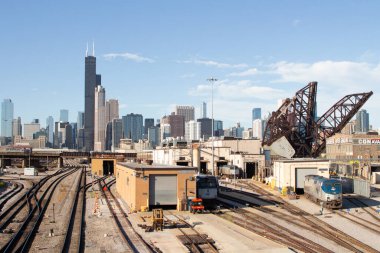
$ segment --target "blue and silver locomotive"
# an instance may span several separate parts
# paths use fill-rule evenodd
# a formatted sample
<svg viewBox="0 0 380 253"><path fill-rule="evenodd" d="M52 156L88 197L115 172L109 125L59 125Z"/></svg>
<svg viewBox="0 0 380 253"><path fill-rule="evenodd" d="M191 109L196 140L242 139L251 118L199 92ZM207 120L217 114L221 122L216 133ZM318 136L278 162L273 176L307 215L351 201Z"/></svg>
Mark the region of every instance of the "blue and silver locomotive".
<svg viewBox="0 0 380 253"><path fill-rule="evenodd" d="M315 175L305 175L304 191L305 197L319 203L322 203L323 206L329 208L342 208L342 184L338 180L325 178L321 176Z"/></svg>
<svg viewBox="0 0 380 253"><path fill-rule="evenodd" d="M205 209L214 209L216 208L216 204L218 192L218 181L216 177L211 175L206 175L200 174L195 177L196 183L196 198L201 198L204 206L205 206Z"/></svg>

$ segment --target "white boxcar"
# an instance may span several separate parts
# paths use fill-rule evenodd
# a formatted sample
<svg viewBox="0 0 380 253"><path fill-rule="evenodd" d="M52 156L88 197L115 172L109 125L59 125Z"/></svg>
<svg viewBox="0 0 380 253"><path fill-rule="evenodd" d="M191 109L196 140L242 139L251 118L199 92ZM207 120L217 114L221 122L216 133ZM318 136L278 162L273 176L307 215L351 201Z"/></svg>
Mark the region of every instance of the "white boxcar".
<svg viewBox="0 0 380 253"><path fill-rule="evenodd" d="M31 167L27 167L25 168L24 169L24 175L27 176L37 176L38 174L38 172L35 168Z"/></svg>

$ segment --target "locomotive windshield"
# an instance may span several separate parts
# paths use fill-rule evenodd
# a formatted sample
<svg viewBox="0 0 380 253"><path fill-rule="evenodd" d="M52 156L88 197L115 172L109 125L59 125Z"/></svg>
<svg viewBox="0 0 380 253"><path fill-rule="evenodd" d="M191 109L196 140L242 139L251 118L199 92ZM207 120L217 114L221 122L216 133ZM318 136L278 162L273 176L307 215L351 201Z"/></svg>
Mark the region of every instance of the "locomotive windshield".
<svg viewBox="0 0 380 253"><path fill-rule="evenodd" d="M217 187L217 182L215 177L198 177L197 180L197 184L198 188L213 188Z"/></svg>
<svg viewBox="0 0 380 253"><path fill-rule="evenodd" d="M342 192L342 184L338 182L334 181L327 181L323 183L322 188L323 191L329 194L341 194Z"/></svg>

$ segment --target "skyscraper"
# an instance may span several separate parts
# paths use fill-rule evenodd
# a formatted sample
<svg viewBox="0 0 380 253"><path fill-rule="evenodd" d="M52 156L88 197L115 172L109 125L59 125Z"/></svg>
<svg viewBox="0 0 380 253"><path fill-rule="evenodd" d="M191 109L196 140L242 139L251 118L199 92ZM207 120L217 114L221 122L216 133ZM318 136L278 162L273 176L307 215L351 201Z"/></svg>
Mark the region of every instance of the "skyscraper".
<svg viewBox="0 0 380 253"><path fill-rule="evenodd" d="M201 123L193 120L192 121L186 122L185 125L185 140L190 141L195 140L199 140L201 136Z"/></svg>
<svg viewBox="0 0 380 253"><path fill-rule="evenodd" d="M254 121L253 119L252 132L252 136L255 138L262 140L263 134L263 121L260 119L255 119Z"/></svg>
<svg viewBox="0 0 380 253"><path fill-rule="evenodd" d="M214 136L215 136L219 137L224 135L223 126L223 121L219 120L215 120L214 118Z"/></svg>
<svg viewBox="0 0 380 253"><path fill-rule="evenodd" d="M253 108L252 113L252 121L256 120L257 119L261 119L261 108Z"/></svg>
<svg viewBox="0 0 380 253"><path fill-rule="evenodd" d="M31 140L35 137L33 135L37 132L41 131L40 130L40 124L38 123L33 122L31 123L25 123L24 126L24 135L23 135L25 139Z"/></svg>
<svg viewBox="0 0 380 253"><path fill-rule="evenodd" d="M157 145L161 144L160 143L160 127L154 126L153 126L148 129L148 139L154 149Z"/></svg>
<svg viewBox="0 0 380 253"><path fill-rule="evenodd" d="M116 118L112 120L112 140L111 151L113 151L113 152L120 147L120 139L124 138L123 137L122 120L120 119L116 119Z"/></svg>
<svg viewBox="0 0 380 253"><path fill-rule="evenodd" d="M52 116L49 116L46 120L46 129L48 134L47 138L49 143L52 145L54 144L54 120Z"/></svg>
<svg viewBox="0 0 380 253"><path fill-rule="evenodd" d="M161 121L161 125L164 124L169 124L170 126L170 136L168 137L184 137L185 133L185 117L182 115L178 115L173 112L172 111L171 115L162 117Z"/></svg>
<svg viewBox="0 0 380 253"><path fill-rule="evenodd" d="M63 122L69 122L69 111L66 109L61 109L60 112L60 121Z"/></svg>
<svg viewBox="0 0 380 253"><path fill-rule="evenodd" d="M95 101L94 103L95 97L95 88L97 84L101 85L101 76L96 74L96 59L94 51L94 47L93 45L92 55L88 55L88 47L86 51L85 64L85 88L84 92L85 96L85 105L84 112L85 116L84 127L84 133L85 137L84 144L84 149L87 151L92 151L94 148L94 119Z"/></svg>
<svg viewBox="0 0 380 253"><path fill-rule="evenodd" d="M199 118L207 118L207 104L206 102L202 102L200 115L202 116Z"/></svg>
<svg viewBox="0 0 380 253"><path fill-rule="evenodd" d="M118 119L119 117L119 104L117 99L110 99L106 101L106 123L111 122L112 122L113 119Z"/></svg>
<svg viewBox="0 0 380 253"><path fill-rule="evenodd" d="M84 127L84 112L80 111L78 113L77 119L77 123L78 131Z"/></svg>
<svg viewBox="0 0 380 253"><path fill-rule="evenodd" d="M203 140L208 140L208 138L212 136L212 119L208 118L204 118L202 119L196 119L198 120L196 121L201 123L201 138L205 139Z"/></svg>
<svg viewBox="0 0 380 253"><path fill-rule="evenodd" d="M4 99L2 103L1 110L1 136L4 137L11 137L13 136L12 129L13 131L12 126L14 110L14 106L12 101L10 100L12 99Z"/></svg>
<svg viewBox="0 0 380 253"><path fill-rule="evenodd" d="M185 123L191 120L194 120L195 117L194 112L194 107L192 106L176 106L175 111L175 115L180 115L184 116Z"/></svg>
<svg viewBox="0 0 380 253"><path fill-rule="evenodd" d="M105 145L105 140L106 120L106 112L105 114L106 109L105 90L101 85L97 85L95 89L95 101L94 134L94 151L104 151Z"/></svg>
<svg viewBox="0 0 380 253"><path fill-rule="evenodd" d="M132 139L132 141L136 142L141 139L142 139L143 129L143 116L140 114L136 114L132 113L131 114L127 114L127 115L122 117L123 130L124 134L124 138L131 139Z"/></svg>
<svg viewBox="0 0 380 253"><path fill-rule="evenodd" d="M13 137L18 136L22 136L22 130L21 119L19 116L17 119L13 119L12 127Z"/></svg>
<svg viewBox="0 0 380 253"><path fill-rule="evenodd" d="M355 132L368 132L369 130L369 115L366 110L362 109L364 110L360 110L356 115L356 121Z"/></svg>
<svg viewBox="0 0 380 253"><path fill-rule="evenodd" d="M106 126L105 143L105 150L107 151L111 151L112 145L112 122L108 122Z"/></svg>
<svg viewBox="0 0 380 253"><path fill-rule="evenodd" d="M150 128L154 126L154 119L152 118L145 118L144 123L144 134L146 135L145 138L147 138L148 130Z"/></svg>

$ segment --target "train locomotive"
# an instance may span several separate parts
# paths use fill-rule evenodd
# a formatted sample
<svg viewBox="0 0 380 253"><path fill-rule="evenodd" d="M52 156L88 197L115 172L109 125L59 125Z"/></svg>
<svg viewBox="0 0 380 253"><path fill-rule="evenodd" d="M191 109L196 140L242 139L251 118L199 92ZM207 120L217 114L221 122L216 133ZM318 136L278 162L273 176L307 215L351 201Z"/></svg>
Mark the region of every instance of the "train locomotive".
<svg viewBox="0 0 380 253"><path fill-rule="evenodd" d="M216 204L218 192L218 182L217 177L210 175L206 175L200 174L195 177L196 185L196 198L201 198L205 209L207 210L211 210L216 209Z"/></svg>
<svg viewBox="0 0 380 253"><path fill-rule="evenodd" d="M342 208L342 183L335 179L331 179L325 178L321 176L315 175L306 175L305 178L304 187L304 191L305 197L314 201L320 203L325 207L334 209L335 208Z"/></svg>

